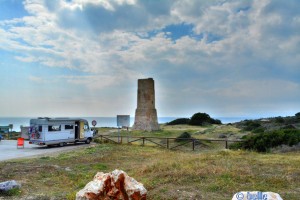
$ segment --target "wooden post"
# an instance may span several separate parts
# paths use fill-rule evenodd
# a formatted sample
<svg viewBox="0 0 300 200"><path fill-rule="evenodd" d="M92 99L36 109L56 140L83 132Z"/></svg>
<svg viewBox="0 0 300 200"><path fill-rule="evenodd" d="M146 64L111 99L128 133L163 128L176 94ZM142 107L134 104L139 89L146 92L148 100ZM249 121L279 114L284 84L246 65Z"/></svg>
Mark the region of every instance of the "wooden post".
<svg viewBox="0 0 300 200"><path fill-rule="evenodd" d="M225 144L225 148L228 149L228 142L226 138Z"/></svg>
<svg viewBox="0 0 300 200"><path fill-rule="evenodd" d="M145 143L145 138L143 136L143 147Z"/></svg>
<svg viewBox="0 0 300 200"><path fill-rule="evenodd" d="M195 139L192 139L193 145L193 152L195 149Z"/></svg>
<svg viewBox="0 0 300 200"><path fill-rule="evenodd" d="M169 138L167 138L167 149L169 149Z"/></svg>
<svg viewBox="0 0 300 200"><path fill-rule="evenodd" d="M121 136L120 144L122 144L122 142L123 136Z"/></svg>

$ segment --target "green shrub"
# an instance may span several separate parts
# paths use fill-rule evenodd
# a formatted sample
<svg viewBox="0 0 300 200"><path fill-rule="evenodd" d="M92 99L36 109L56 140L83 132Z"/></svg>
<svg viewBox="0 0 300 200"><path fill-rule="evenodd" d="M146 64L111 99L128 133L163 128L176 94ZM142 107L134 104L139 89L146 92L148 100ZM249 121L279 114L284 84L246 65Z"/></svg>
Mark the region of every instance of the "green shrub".
<svg viewBox="0 0 300 200"><path fill-rule="evenodd" d="M250 150L254 150L260 152L266 152L270 150L270 148L276 147L284 144L290 146L298 144L300 141L300 130L296 130L292 129L293 130L280 130L269 132L264 133L260 133L253 135L249 135L245 137L245 140L238 145L231 145L230 148L234 149L241 148Z"/></svg>
<svg viewBox="0 0 300 200"><path fill-rule="evenodd" d="M284 123L285 121L283 117L279 116L280 117L275 117L275 122L278 123Z"/></svg>
<svg viewBox="0 0 300 200"><path fill-rule="evenodd" d="M93 142L98 143L102 143L101 139L99 138L95 138L94 137Z"/></svg>
<svg viewBox="0 0 300 200"><path fill-rule="evenodd" d="M291 124L287 124L289 125L286 125L280 128L281 129L296 129L296 127Z"/></svg>
<svg viewBox="0 0 300 200"><path fill-rule="evenodd" d="M243 147L243 142L236 142L234 143L233 143L229 145L229 149L242 149Z"/></svg>
<svg viewBox="0 0 300 200"><path fill-rule="evenodd" d="M205 113L197 113L193 115L191 119L189 124L192 125L204 125L202 124L206 123L210 122L211 119L209 115Z"/></svg>
<svg viewBox="0 0 300 200"><path fill-rule="evenodd" d="M0 190L0 196L20 196L21 192L22 191L18 188L13 188L7 191L4 191Z"/></svg>
<svg viewBox="0 0 300 200"><path fill-rule="evenodd" d="M188 118L180 118L176 119L172 121L167 123L167 125L176 125L185 124L189 124L190 119Z"/></svg>
<svg viewBox="0 0 300 200"><path fill-rule="evenodd" d="M183 139L188 139L192 138L190 133L186 132L184 132L174 140L176 141L174 142L180 142L185 140Z"/></svg>
<svg viewBox="0 0 300 200"><path fill-rule="evenodd" d="M251 120L246 120L244 126L246 126L242 129L245 131L252 131L261 127L261 124L258 122Z"/></svg>
<svg viewBox="0 0 300 200"><path fill-rule="evenodd" d="M264 127L260 127L256 128L251 132L256 133L262 133L266 130L265 129Z"/></svg>
<svg viewBox="0 0 300 200"><path fill-rule="evenodd" d="M207 124L222 124L220 120L211 118L207 113L202 113L198 112L200 113L195 113L191 118L189 123L190 125L194 125L201 126Z"/></svg>
<svg viewBox="0 0 300 200"><path fill-rule="evenodd" d="M186 118L179 118L165 124L170 125L177 125L184 124L195 125L200 126L208 124L222 124L221 120L217 119L215 119L211 118L208 114L204 113L196 113L190 118L192 119Z"/></svg>

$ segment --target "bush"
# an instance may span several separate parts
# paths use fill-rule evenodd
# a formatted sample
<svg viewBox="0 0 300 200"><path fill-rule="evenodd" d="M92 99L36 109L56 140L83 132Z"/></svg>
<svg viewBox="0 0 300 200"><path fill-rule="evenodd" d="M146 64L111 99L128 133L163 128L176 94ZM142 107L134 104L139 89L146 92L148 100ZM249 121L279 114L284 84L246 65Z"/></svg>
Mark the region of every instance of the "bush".
<svg viewBox="0 0 300 200"><path fill-rule="evenodd" d="M284 144L290 146L298 144L300 141L300 130L276 130L278 131L274 131L265 133L261 133L253 135L249 135L245 137L245 141L244 141L239 144L232 145L229 147L235 149L237 148L241 148L250 150L254 150L260 152L266 152L270 150L270 149Z"/></svg>
<svg viewBox="0 0 300 200"><path fill-rule="evenodd" d="M218 125L222 124L221 120L217 119L215 119L211 118L211 124L220 124Z"/></svg>
<svg viewBox="0 0 300 200"><path fill-rule="evenodd" d="M198 113L194 114L191 118L191 119L189 123L191 125L196 125L201 126L207 124L222 124L220 120L211 118L207 113Z"/></svg>
<svg viewBox="0 0 300 200"><path fill-rule="evenodd" d="M256 129L261 128L261 124L255 121L251 120L247 120L246 122L245 120L245 127L242 129L245 131L251 131Z"/></svg>
<svg viewBox="0 0 300 200"><path fill-rule="evenodd" d="M209 115L205 113L197 113L193 115L191 119L189 124L192 125L204 125L202 124L207 123L211 121L211 119Z"/></svg>
<svg viewBox="0 0 300 200"><path fill-rule="evenodd" d="M284 123L285 121L283 117L279 116L280 117L275 117L275 122L278 123Z"/></svg>
<svg viewBox="0 0 300 200"><path fill-rule="evenodd" d="M189 124L190 119L188 118L180 118L176 119L172 121L167 123L167 125L176 125L185 124Z"/></svg>
<svg viewBox="0 0 300 200"><path fill-rule="evenodd" d="M261 126L257 128L256 128L253 130L251 131L254 133L263 133L265 130L265 128Z"/></svg>
<svg viewBox="0 0 300 200"><path fill-rule="evenodd" d="M299 112L295 114L296 118L300 119L300 112Z"/></svg>
<svg viewBox="0 0 300 200"><path fill-rule="evenodd" d="M184 132L174 140L176 141L174 142L180 142L185 140L183 139L188 139L192 138L190 134L191 133L185 132Z"/></svg>
<svg viewBox="0 0 300 200"><path fill-rule="evenodd" d="M221 120L217 119L215 119L211 118L208 114L204 113L196 113L190 118L192 119L186 118L179 118L165 124L168 125L176 125L185 124L201 126L207 124L222 124Z"/></svg>
<svg viewBox="0 0 300 200"><path fill-rule="evenodd" d="M0 190L0 196L20 196L21 192L22 191L18 188L13 188L7 191L4 191Z"/></svg>

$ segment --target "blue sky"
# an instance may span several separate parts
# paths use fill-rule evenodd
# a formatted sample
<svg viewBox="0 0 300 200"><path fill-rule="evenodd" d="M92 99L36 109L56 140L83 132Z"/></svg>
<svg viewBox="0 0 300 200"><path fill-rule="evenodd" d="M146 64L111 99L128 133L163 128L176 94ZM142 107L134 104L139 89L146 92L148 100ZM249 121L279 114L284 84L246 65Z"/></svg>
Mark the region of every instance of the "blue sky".
<svg viewBox="0 0 300 200"><path fill-rule="evenodd" d="M119 114L129 114L133 117L136 107L137 79L151 77L155 80L156 92L156 107L159 116L189 117L196 112L205 112L215 117L260 117L293 115L300 111L300 2L296 0L283 1L279 0L213 0L209 1L191 0L166 0L156 1L134 0L22 0L0 0L0 66L1 80L0 116L115 116Z"/></svg>

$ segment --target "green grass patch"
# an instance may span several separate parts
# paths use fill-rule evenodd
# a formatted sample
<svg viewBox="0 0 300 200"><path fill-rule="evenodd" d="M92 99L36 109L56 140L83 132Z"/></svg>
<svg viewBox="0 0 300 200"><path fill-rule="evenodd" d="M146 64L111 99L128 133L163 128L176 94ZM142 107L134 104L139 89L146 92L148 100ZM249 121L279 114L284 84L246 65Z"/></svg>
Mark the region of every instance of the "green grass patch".
<svg viewBox="0 0 300 200"><path fill-rule="evenodd" d="M218 143L206 143L212 146L208 150L195 152L187 151L173 151L162 148L155 148L146 146L130 145L118 145L107 143L103 143L80 148L73 151L52 156L46 156L35 158L0 162L0 181L15 180L23 184L18 197L23 198L27 196L39 197L57 199L74 199L77 191L83 188L87 183L91 181L96 173L101 171L105 173L118 169L124 170L130 176L143 183L148 192L148 199L194 199L217 199L226 200L231 199L234 193L241 191L251 191L256 190L278 192L284 199L295 200L299 198L300 178L300 152L294 152L283 154L264 154L242 150L238 151L226 150L213 147ZM168 130L159 131L153 134L178 134L191 129L190 125L186 130L178 127ZM200 127L192 131L201 131L204 127ZM215 131L224 127L214 129Z"/></svg>

